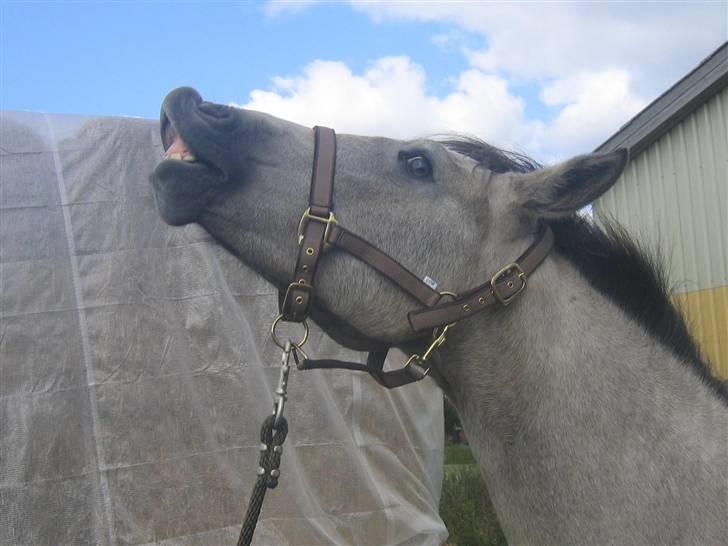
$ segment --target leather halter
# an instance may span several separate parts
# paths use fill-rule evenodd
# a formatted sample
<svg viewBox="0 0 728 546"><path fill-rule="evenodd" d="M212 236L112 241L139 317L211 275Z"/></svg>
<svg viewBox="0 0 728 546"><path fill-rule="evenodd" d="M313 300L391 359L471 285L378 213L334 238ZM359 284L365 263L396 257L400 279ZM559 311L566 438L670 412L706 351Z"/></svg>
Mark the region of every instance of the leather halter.
<svg viewBox="0 0 728 546"><path fill-rule="evenodd" d="M313 360L306 357L298 363L299 369L330 368L342 368L368 372L383 386L393 388L423 379L429 370L421 365L445 340L444 334L448 327L496 303L507 305L526 288L528 276L542 263L554 245L554 236L549 226L543 223L537 240L516 260L500 269L486 282L458 296L434 290L431 286L372 244L342 227L333 213L333 190L336 156L336 139L334 129L318 126L314 130L315 142L314 163L308 209L304 212L299 225L299 250L293 278L280 302L281 320L301 323L308 317L314 298L313 282L320 257L328 246L340 249L361 260L389 279L420 302L426 308L408 313L408 320L414 332L434 330L432 343L424 355L413 355L402 369L384 372L383 367L387 352L370 352L365 365L337 360ZM455 297L443 302L447 296Z"/></svg>

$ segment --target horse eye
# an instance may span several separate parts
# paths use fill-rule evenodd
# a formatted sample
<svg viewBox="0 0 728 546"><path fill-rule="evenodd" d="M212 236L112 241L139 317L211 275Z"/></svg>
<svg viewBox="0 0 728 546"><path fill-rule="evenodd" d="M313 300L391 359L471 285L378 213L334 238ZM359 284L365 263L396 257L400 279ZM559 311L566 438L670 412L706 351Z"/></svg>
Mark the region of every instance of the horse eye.
<svg viewBox="0 0 728 546"><path fill-rule="evenodd" d="M418 178L427 178L432 172L432 168L428 159L423 156L415 156L407 159L407 169L409 173Z"/></svg>

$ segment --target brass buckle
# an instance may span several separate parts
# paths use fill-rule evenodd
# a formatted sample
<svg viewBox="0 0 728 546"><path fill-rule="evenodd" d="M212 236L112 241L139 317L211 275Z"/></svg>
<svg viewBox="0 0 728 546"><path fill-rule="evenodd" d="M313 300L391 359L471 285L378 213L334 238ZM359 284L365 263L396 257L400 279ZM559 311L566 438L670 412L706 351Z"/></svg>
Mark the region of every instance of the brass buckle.
<svg viewBox="0 0 728 546"><path fill-rule="evenodd" d="M490 281L491 287L495 296L502 305L506 306L510 304L516 296L517 296L527 287L526 276L520 265L514 262L507 265L494 274ZM502 296L498 291L497 286L498 281L511 271L516 272L518 277L522 282L522 284L516 292L507 297ZM513 286L509 286L510 289Z"/></svg>
<svg viewBox="0 0 728 546"><path fill-rule="evenodd" d="M299 222L298 231L298 240L299 246L302 242L304 237L304 230L308 221L314 221L326 224L324 239L324 245L328 244L327 242L331 226L338 224L337 220L333 212L330 211L328 218L321 217L311 214L311 210L309 206L303 214Z"/></svg>

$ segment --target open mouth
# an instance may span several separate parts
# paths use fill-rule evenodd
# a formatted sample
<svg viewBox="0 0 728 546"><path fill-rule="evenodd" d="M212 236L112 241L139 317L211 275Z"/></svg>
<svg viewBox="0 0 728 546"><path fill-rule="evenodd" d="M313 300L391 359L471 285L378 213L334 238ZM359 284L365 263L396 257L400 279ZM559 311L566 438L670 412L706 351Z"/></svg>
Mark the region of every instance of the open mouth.
<svg viewBox="0 0 728 546"><path fill-rule="evenodd" d="M190 88L179 88L169 93L163 103L160 115L160 129L164 155L150 176L157 207L164 221L172 225L183 225L197 221L211 202L219 197L229 185L234 167L228 157L234 157L231 151L229 136L234 130L238 120L225 110L220 111L227 116L221 123L221 116L215 108L206 106L197 92Z"/></svg>
<svg viewBox="0 0 728 546"><path fill-rule="evenodd" d="M181 161L193 163L198 160L188 145L182 138L169 120L165 114L163 121L162 139L165 152L164 159Z"/></svg>
<svg viewBox="0 0 728 546"><path fill-rule="evenodd" d="M224 180L226 177L221 167L204 157L202 157L200 152L196 152L190 144L181 136L180 132L175 126L166 112L162 110L161 119L161 126L162 142L164 150L163 162L169 165L176 163L189 169L194 167L198 170L193 172L201 172L200 170L205 170L211 172L217 179Z"/></svg>

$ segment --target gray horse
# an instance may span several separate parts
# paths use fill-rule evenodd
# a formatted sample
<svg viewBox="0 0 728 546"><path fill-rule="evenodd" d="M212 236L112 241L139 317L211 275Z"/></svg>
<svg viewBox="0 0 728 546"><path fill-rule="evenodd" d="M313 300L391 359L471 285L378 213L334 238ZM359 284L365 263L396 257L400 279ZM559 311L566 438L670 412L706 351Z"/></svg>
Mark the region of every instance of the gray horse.
<svg viewBox="0 0 728 546"><path fill-rule="evenodd" d="M555 234L556 248L528 280L528 287L511 306L493 306L455 325L433 365L432 375L458 409L505 534L512 544L728 544L728 390L711 376L679 314L670 304L660 272L618 228L597 228L574 213L612 187L626 163L626 153L587 154L546 169L527 159L473 140L406 141L343 135L338 138L334 203L339 221L421 276L436 280L440 289L458 293L483 283L500 267L515 260L533 241L540 222L548 222ZM228 249L282 290L289 284L297 254L297 225L308 202L314 143L311 129L259 113L204 102L194 90L183 88L171 92L163 103L163 138L168 157L157 166L152 179L160 215L171 224L199 223ZM341 251L324 254L317 275L314 318L332 337L350 348L369 351L394 346L410 353L424 350L430 339L414 333L405 317L420 304L374 270Z"/></svg>

